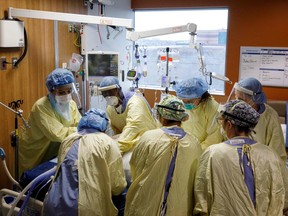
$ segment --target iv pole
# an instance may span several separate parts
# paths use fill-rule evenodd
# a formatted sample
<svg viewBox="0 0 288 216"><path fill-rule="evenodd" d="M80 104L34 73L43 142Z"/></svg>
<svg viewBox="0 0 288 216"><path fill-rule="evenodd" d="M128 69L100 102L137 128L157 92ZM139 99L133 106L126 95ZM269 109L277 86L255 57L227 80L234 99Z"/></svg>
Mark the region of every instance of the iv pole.
<svg viewBox="0 0 288 216"><path fill-rule="evenodd" d="M4 106L5 108L9 110L15 114L15 134L12 135L12 139L11 146L15 148L14 152L15 158L15 179L18 180L19 178L18 174L19 170L19 160L18 151L19 143L18 122L18 118L19 116L22 120L25 126L25 127L29 127L27 122L25 120L22 115L23 111L20 109L16 109L20 107L20 102L22 105L23 101L21 100L17 100L19 101L14 101L9 104L10 105L11 103L12 108L0 102L0 105ZM14 108L15 110L11 109Z"/></svg>

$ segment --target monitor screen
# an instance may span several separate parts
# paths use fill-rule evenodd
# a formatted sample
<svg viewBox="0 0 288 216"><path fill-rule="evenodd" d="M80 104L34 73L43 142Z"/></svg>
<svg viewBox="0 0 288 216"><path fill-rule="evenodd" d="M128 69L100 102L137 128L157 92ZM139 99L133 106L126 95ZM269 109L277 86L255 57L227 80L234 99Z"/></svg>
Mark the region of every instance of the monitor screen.
<svg viewBox="0 0 288 216"><path fill-rule="evenodd" d="M88 75L90 77L102 77L102 78L106 76L118 76L119 65L118 54L119 53L96 51L98 52L87 52L86 55L86 63Z"/></svg>
<svg viewBox="0 0 288 216"><path fill-rule="evenodd" d="M102 99L98 98L103 96L99 96L100 92L98 92L97 87L105 76L114 76L118 78L119 64L119 53L115 52L105 51L88 51L90 52L86 52L85 59L85 64L86 74L88 74L87 78L88 84L89 85L87 89L87 105L86 109L88 109L94 107L103 108L103 106L105 110L106 104L105 100L100 100Z"/></svg>

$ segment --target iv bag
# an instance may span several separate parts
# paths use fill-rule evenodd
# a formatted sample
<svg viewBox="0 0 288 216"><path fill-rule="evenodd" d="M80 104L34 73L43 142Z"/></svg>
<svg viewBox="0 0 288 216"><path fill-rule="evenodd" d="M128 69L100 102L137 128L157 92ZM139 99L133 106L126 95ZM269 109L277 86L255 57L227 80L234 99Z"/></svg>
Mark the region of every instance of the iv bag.
<svg viewBox="0 0 288 216"><path fill-rule="evenodd" d="M68 64L69 69L73 72L78 72L83 61L83 57L81 55L74 53L73 52L72 57L69 61L69 66Z"/></svg>

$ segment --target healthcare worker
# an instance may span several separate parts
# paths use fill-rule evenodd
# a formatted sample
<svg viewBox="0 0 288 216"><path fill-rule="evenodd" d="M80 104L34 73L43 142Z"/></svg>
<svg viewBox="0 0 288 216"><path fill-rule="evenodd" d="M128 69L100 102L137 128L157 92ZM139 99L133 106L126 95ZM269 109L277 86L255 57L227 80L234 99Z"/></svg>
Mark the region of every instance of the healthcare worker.
<svg viewBox="0 0 288 216"><path fill-rule="evenodd" d="M49 94L37 100L33 106L29 116L28 123L30 127L26 127L19 135L19 174L26 170L31 169L44 162L56 156L61 142L69 135L75 132L77 128L77 125L81 117L76 104L71 98L71 94L74 88L73 87L75 80L73 75L68 69L57 68L49 74L46 80L46 86L49 92Z"/></svg>
<svg viewBox="0 0 288 216"><path fill-rule="evenodd" d="M201 156L200 164L196 174L195 187L196 206L194 210L195 215L217 215L242 216L247 215L260 216L264 215L283 216L283 208L287 208L287 189L288 183L287 172L279 156L269 147L253 140L249 138L252 131L260 117L259 113L244 101L238 100L233 100L226 103L219 119L220 123L227 135L228 140L219 144L208 147Z"/></svg>
<svg viewBox="0 0 288 216"><path fill-rule="evenodd" d="M78 215L93 216L113 216L117 215L117 210L112 201L112 195L118 195L126 188L126 182L122 162L121 154L116 142L110 137L104 133L107 128L108 120L105 112L98 109L91 109L82 117L79 123L77 132L69 136L63 141L59 150L57 169L51 188L44 201L44 215L50 216L53 215L57 216L64 215L74 216Z"/></svg>
<svg viewBox="0 0 288 216"><path fill-rule="evenodd" d="M139 138L145 131L157 128L156 121L153 119L151 110L149 105L145 98L141 94L134 92L128 92L124 94L120 86L117 78L112 76L104 77L100 84L99 90L101 91L102 95L106 100L107 104L107 114L110 121L111 127L116 135L119 135L118 139L118 143L122 154L123 153L130 151L135 145L139 139Z"/></svg>
<svg viewBox="0 0 288 216"><path fill-rule="evenodd" d="M253 138L259 142L263 144L267 145L273 148L278 154L285 163L286 161L286 152L284 138L280 122L279 121L279 116L277 112L270 106L266 102L266 95L262 90L262 86L260 82L255 78L247 78L242 80L234 85L235 94L235 98L243 100L252 106L260 115L260 119L257 125L254 129L256 133L252 133Z"/></svg>
<svg viewBox="0 0 288 216"><path fill-rule="evenodd" d="M133 181L127 192L125 211L125 216L158 215L192 215L194 204L193 188L195 175L202 150L199 141L194 137L185 132L179 125L189 117L185 110L183 102L175 96L169 95L158 104L157 109L159 120L163 127L145 132L141 137L132 154L130 162L132 177Z"/></svg>
<svg viewBox="0 0 288 216"><path fill-rule="evenodd" d="M198 138L201 144L202 149L205 150L209 146L213 144L221 142L224 139L221 133L220 127L216 120L217 116L217 112L219 105L214 99L208 92L208 84L203 79L198 77L195 77L190 79L184 80L176 84L174 87L177 97L183 101L185 105L186 110L189 115L188 121L183 122L181 127L183 127L186 132L191 134Z"/></svg>

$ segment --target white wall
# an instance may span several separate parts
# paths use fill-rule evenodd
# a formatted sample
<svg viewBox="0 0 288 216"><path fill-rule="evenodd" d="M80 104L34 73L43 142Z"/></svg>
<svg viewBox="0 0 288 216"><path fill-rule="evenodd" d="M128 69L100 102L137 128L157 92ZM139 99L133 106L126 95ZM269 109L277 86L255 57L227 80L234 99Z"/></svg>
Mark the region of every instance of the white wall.
<svg viewBox="0 0 288 216"><path fill-rule="evenodd" d="M111 38L107 39L107 30L105 25L99 25L99 32L96 25L88 25L90 26L85 26L84 30L84 34L86 37L86 42L85 46L87 51L93 51L91 50L100 51L109 51L118 52L120 57L120 70L124 70L126 75L128 69L131 65L128 66L128 62L126 58L128 51L131 55L133 43L130 41L126 40L126 29L122 27L123 31L116 36L116 32L112 28L108 27L110 32L110 37ZM114 5L106 5L104 11L104 16L109 17L123 18L128 19L132 19L134 24L134 11L132 11L130 6L132 2L129 0L114 0ZM95 3L92 11L89 7L88 15L92 15L101 16L98 12L98 5ZM100 40L99 33L100 33L102 41L102 44ZM126 82L122 82L120 83L126 85ZM121 80L121 76L119 76L119 80ZM114 35L116 38L114 40ZM125 49L130 48L129 50Z"/></svg>
<svg viewBox="0 0 288 216"><path fill-rule="evenodd" d="M110 36L107 40L107 27L104 25L85 25L83 29L83 34L81 37L82 41L81 54L85 56L85 52L90 51L104 51L115 52L119 53L119 73L118 77L122 88L125 91L129 89L132 85L131 81L126 81L126 75L129 69L131 69L132 65L127 59L127 51L131 55L133 48L133 42L126 40L126 30L124 27L120 27L123 31L117 35L117 31L109 27ZM114 5L106 5L104 9L104 17L112 17L119 18L132 19L134 26L134 11L130 8L131 2L130 0L114 0ZM101 108L105 108L105 101L99 100L99 97L91 97L91 104L88 108L94 107ZM88 15L101 16L99 11L98 13L98 5L94 4L92 11L88 5ZM122 73L124 73L124 81L122 81ZM102 37L100 39L99 33ZM89 101L86 102L89 103Z"/></svg>

